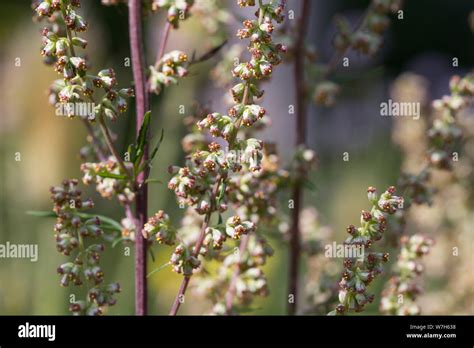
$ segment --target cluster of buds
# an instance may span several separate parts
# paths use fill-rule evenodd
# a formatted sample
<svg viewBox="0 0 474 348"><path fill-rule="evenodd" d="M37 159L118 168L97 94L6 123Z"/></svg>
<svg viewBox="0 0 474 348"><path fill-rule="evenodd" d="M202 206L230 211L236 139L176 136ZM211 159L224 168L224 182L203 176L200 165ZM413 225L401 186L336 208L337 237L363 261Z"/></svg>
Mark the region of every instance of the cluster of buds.
<svg viewBox="0 0 474 348"><path fill-rule="evenodd" d="M201 173L204 174L204 172L215 173L221 173L226 166L226 157L223 150L221 149L221 145L215 142L211 142L208 146L208 151L203 150L199 150L195 152L191 155L191 160L194 164L198 166L202 164Z"/></svg>
<svg viewBox="0 0 474 348"><path fill-rule="evenodd" d="M117 283L109 283L111 284L95 286L88 291L87 297L87 301L78 301L70 305L69 310L75 315L81 315L96 316L104 314L104 311L107 306L115 305L116 300L113 296L121 291L120 285Z"/></svg>
<svg viewBox="0 0 474 348"><path fill-rule="evenodd" d="M111 156L106 162L90 163L88 162L81 164L81 170L84 174L82 180L85 185L96 184L96 188L102 197L109 199L115 196L121 204L129 204L133 202L135 198L135 191L130 181L126 177L127 173L124 173L122 169L117 162L114 157ZM131 163L125 161L125 165L131 170L133 167ZM125 177L124 179L120 177Z"/></svg>
<svg viewBox="0 0 474 348"><path fill-rule="evenodd" d="M149 218L147 222L144 226L142 233L145 239L148 239L152 237L160 244L174 245L176 240L176 232L171 223L168 215L164 211L160 210L153 216Z"/></svg>
<svg viewBox="0 0 474 348"><path fill-rule="evenodd" d="M378 252L367 252L366 250L371 248L374 242L380 240L386 229L387 223L387 216L393 214L399 209L403 207L403 198L394 195L395 191L395 187L391 186L383 193L379 197L374 187L368 187L368 198L372 206L371 212L362 211L361 218L361 226L357 228L351 224L346 231L351 235L345 240L345 245L363 247L363 256L360 258L346 258L343 263L344 267L342 279L339 283L340 288L339 295L339 303L334 311L328 313L331 315L342 315L350 311L354 311L358 312L363 311L366 304L374 301L374 295L368 293L367 288L376 276L383 272L382 264L388 261L389 254Z"/></svg>
<svg viewBox="0 0 474 348"><path fill-rule="evenodd" d="M190 13L190 9L194 3L194 0L153 0L152 5L152 11L157 11L163 9L167 11L167 20L174 28L178 28L180 20L184 20L188 18Z"/></svg>
<svg viewBox="0 0 474 348"><path fill-rule="evenodd" d="M168 188L174 191L180 203L180 205L185 204L189 206L193 206L199 214L207 214L215 207L211 207L211 199L208 192L204 189L209 186L209 176L216 175L210 172L204 167L199 171L191 171L190 167L178 168L174 167L169 168L170 173L175 173L175 174L168 184ZM226 210L227 206L223 200L218 206L218 210L222 212ZM199 173L203 174L204 177L200 176Z"/></svg>
<svg viewBox="0 0 474 348"><path fill-rule="evenodd" d="M457 114L463 109L469 106L472 102L474 95L474 74L469 74L461 79L459 76L455 76L451 79L450 84L451 94L433 102L433 106L438 113L438 117L434 121L431 128L428 131L428 136L430 140L430 148L428 154L430 165L436 168L443 169L451 169L452 165L454 147L457 141L461 138L462 134L461 130L457 123Z"/></svg>
<svg viewBox="0 0 474 348"><path fill-rule="evenodd" d="M88 209L93 207L93 203L91 199L81 200L81 192L77 187L78 181L74 179L70 180L65 180L61 186L53 187L50 190L52 199L54 203L53 210L57 216L57 221L54 228L56 234L57 250L67 256L78 247L79 241L76 235L75 231L81 231L81 234L97 236L101 234L100 223L99 219L91 219L84 221L78 214L80 210Z"/></svg>
<svg viewBox="0 0 474 348"><path fill-rule="evenodd" d="M229 203L233 206L239 216L243 217L257 224L261 222L270 229L275 228L281 222L282 217L277 214L278 196L279 191L289 185L290 173L286 170L280 168L280 161L274 145L267 142L263 148L263 157L255 163L257 170L250 167L229 178L227 189Z"/></svg>
<svg viewBox="0 0 474 348"><path fill-rule="evenodd" d="M72 30L78 26L80 27L87 26L82 18L73 10L80 7L80 1L78 0L62 1L64 0L34 0L32 4L33 9L34 9L39 17L49 17L53 16L55 12L62 10L63 6L72 6L69 10L67 18L64 19L68 27Z"/></svg>
<svg viewBox="0 0 474 348"><path fill-rule="evenodd" d="M229 115L235 119L241 119L243 125L247 127L251 127L255 122L259 120L264 116L266 112L264 108L256 104L248 105L241 104L237 104L232 107L228 110Z"/></svg>
<svg viewBox="0 0 474 348"><path fill-rule="evenodd" d="M192 274L193 270L199 267L201 262L193 254L192 248L182 243L175 248L175 249L170 259L170 263L172 266L174 272L181 274L185 276L189 276Z"/></svg>
<svg viewBox="0 0 474 348"><path fill-rule="evenodd" d="M343 52L349 48L351 48L363 54L372 55L378 51L382 43L382 35L389 25L389 14L398 12L402 4L402 0L372 0L361 26L353 33L349 22L344 18L339 16L336 20L337 33L334 39L334 45L338 51Z"/></svg>
<svg viewBox="0 0 474 348"><path fill-rule="evenodd" d="M85 57L78 56L75 51L76 48L86 48L88 42L76 34L86 30L87 26L84 20L75 10L81 3L77 0L46 0L39 2L34 2L33 6L38 16L47 18L54 24L42 29L43 45L41 53L49 63L54 63L56 71L61 74L63 78L54 82L50 89L50 103L93 103L93 111L86 114L68 113L67 117L82 116L91 120L103 115L113 120L121 113L125 112L127 108L126 98L133 96L133 90L129 88L116 90L117 82L114 71L110 69L104 69L96 75L88 75L88 63ZM100 89L106 93L97 104L94 100L94 92ZM67 35L66 31L73 31L76 35ZM61 29L61 19L66 27Z"/></svg>
<svg viewBox="0 0 474 348"><path fill-rule="evenodd" d="M243 35L240 31L238 35L240 39L252 36L251 39L256 41L255 46L250 48L250 52L252 53L251 61L238 64L232 71L234 77L238 77L244 81L248 81L252 79L260 79L270 77L272 73L274 65L278 65L282 60L282 54L286 52L286 47L280 44L274 45L270 40L270 46L266 46L267 35L265 31L260 28L255 29L258 34L251 34L251 32L244 32L250 36ZM252 25L249 21L245 21L243 26Z"/></svg>
<svg viewBox="0 0 474 348"><path fill-rule="evenodd" d="M178 84L178 78L185 77L188 73L187 67L188 63L188 58L185 53L177 50L174 50L164 55L155 66L150 66L149 87L152 92L156 94L160 94L164 87L169 86L172 84Z"/></svg>
<svg viewBox="0 0 474 348"><path fill-rule="evenodd" d="M121 225L122 227L121 232L122 240L125 241L129 241L133 242L135 241L136 233L136 221L132 218L126 217L121 220Z"/></svg>
<svg viewBox="0 0 474 348"><path fill-rule="evenodd" d="M199 130L208 129L210 133L213 137L220 137L226 140L230 139L231 135L233 135L235 131L235 126L232 118L226 115L222 115L217 112L213 112L215 113L210 113L203 119L196 123L199 129Z"/></svg>
<svg viewBox="0 0 474 348"><path fill-rule="evenodd" d="M268 243L266 239L256 234L251 234L246 249L243 254L231 253L222 260L222 264L217 271L217 276L212 277L212 279L206 278L206 288L205 295L214 300L215 304L212 310L212 314L221 315L226 314L235 314L239 311L237 306L249 306L255 296L267 296L269 293L267 278L261 268L266 262L267 257L272 256L274 251ZM236 266L240 270L235 280L235 291L233 305L231 313L229 312L224 303L225 294L221 291L232 282L232 278L237 274L233 273Z"/></svg>
<svg viewBox="0 0 474 348"><path fill-rule="evenodd" d="M208 227L205 232L206 232L206 236L203 243L203 247L206 249L201 251L202 254L207 254L210 248L211 249L218 250L222 249L223 245L227 238L226 234L222 229L218 228Z"/></svg>
<svg viewBox="0 0 474 348"><path fill-rule="evenodd" d="M226 234L230 237L234 239L240 239L241 236L249 233L250 232L254 231L256 227L254 223L250 221L243 221L239 216L235 215L227 219L225 228Z"/></svg>
<svg viewBox="0 0 474 348"><path fill-rule="evenodd" d="M422 235L415 234L409 237L404 235L401 239L401 250L396 267L395 273L390 280L387 287L383 292L380 307L382 313L394 315L419 315L421 311L415 300L422 290L417 283L417 279L423 271L423 266L420 262L422 257L428 254L434 243L433 239Z"/></svg>
<svg viewBox="0 0 474 348"><path fill-rule="evenodd" d="M99 264L100 258L100 253L104 251L104 244L90 244L87 248L84 242L86 238L97 238L103 236L99 217L86 218L81 215L81 211L92 207L94 203L90 200L81 200L81 191L77 188L78 180L65 180L61 186L51 187L51 197L54 203L53 210L58 217L54 228L56 235L57 250L66 256L76 252L73 262L67 262L58 267L57 271L61 277L60 284L65 287L71 285L80 286L86 283L90 284L95 288L94 296L89 296L87 300L74 303L69 307L74 314L101 315L105 306L115 304L115 299L111 296L120 291L120 287L115 283L103 287L104 274Z"/></svg>

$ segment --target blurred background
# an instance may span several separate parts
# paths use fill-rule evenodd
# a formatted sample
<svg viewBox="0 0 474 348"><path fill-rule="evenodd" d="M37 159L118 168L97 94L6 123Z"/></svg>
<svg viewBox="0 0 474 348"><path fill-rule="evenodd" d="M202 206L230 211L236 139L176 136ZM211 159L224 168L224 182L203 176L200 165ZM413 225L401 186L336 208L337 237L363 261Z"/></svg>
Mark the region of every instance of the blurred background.
<svg viewBox="0 0 474 348"><path fill-rule="evenodd" d="M384 48L371 59L350 53L351 71L337 71L336 76L343 86L336 105L331 108L310 106L308 134L310 145L319 155L319 167L310 177L316 189L306 192L306 205L316 207L322 224L330 227L336 241L344 240L346 225L358 222L361 209L367 209L366 188L372 185L382 189L395 183L410 154L419 143L404 149L405 136L411 127L399 128L393 119L380 117L379 104L392 96L395 81L403 74L415 74L429 101L448 93L449 78L454 74L465 75L474 65L474 42L469 20L474 4L471 0L407 0L404 7L404 20L393 20L384 37ZM28 0L3 2L0 14L0 243L39 244L39 260L35 263L28 260L0 259L0 314L68 314L68 296L72 289L60 287L56 268L67 259L56 251L53 231L54 219L37 218L26 214L27 210L51 210L48 188L60 183L64 178L81 178L79 152L87 134L79 121L55 116L55 109L48 104L47 89L57 75L52 68L42 63L40 25L32 22L32 11ZM425 294L420 298L423 314L474 314L473 229L472 196L466 198L466 189L441 178L438 182L445 193L430 207L418 212L409 228L431 235L438 241L432 252L425 260L427 272L424 281ZM179 140L187 133L182 122L196 99L217 111L225 112L224 89L217 87L208 75L218 61L217 57L191 68L190 75L152 100L153 135L165 129L165 137L150 175L165 184L150 184L149 215L163 208L177 222L182 214L171 191L166 188L168 165L182 164L183 154ZM110 67L116 70L119 86L128 87L132 78L131 68L123 63L130 55L128 43L127 6L104 6L97 0L83 1L81 12L90 25L84 36L89 42L87 50L94 71ZM272 83L264 85L267 94L262 102L273 122L261 137L277 143L284 164L290 159L293 149L294 115L288 115L288 105L295 103L291 63L276 68ZM307 41L316 48L320 61L327 62L334 51L331 42L334 32L333 16L342 13L355 22L367 6L369 1L343 0L312 2L310 34ZM172 31L167 50L175 49L200 54L228 37L229 41L221 50L224 55L236 41L233 34L240 25L236 19L222 15L223 32L220 37L211 36L197 15L186 20L177 31ZM271 295L257 301L251 314L284 314L286 306L287 254L283 243L269 239L276 251L266 267ZM120 282L123 290L109 314L133 314L134 256L124 256L123 245L109 249L102 260L107 280ZM182 277L166 269L149 277L149 314L167 314ZM154 62L163 26L163 12L146 18L147 62ZM129 110L112 125L123 153L133 139L134 129L133 100ZM92 187L86 187L83 196L94 198L95 212L121 220L123 210L116 202L102 200ZM156 262L149 261L149 271L166 263L173 249L163 246L155 247ZM188 300L181 313L198 314L209 311L211 303ZM305 259L302 266L309 274L301 280L301 292L305 291L310 278L318 277L320 270ZM210 1L242 16L247 15L231 1ZM288 7L299 16L300 0L288 0ZM328 267L335 275L340 268L340 260L333 260ZM377 294L389 276L389 272L373 286ZM377 300L368 309L367 314L377 313ZM453 259L452 249L455 245L460 248L459 256ZM447 219L458 223L446 224L442 214L451 212ZM343 152L349 152L350 161L343 161ZM453 67L453 57L458 58L459 66ZM21 161L14 160L17 153L21 155ZM186 113L179 113L182 104Z"/></svg>

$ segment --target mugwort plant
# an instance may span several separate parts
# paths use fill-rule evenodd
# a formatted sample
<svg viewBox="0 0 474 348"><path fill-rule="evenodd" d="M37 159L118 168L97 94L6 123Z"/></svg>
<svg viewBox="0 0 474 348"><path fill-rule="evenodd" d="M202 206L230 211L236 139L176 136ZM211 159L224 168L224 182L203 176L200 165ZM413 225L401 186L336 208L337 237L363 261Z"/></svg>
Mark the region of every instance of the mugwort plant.
<svg viewBox="0 0 474 348"><path fill-rule="evenodd" d="M315 314L344 315L365 311L371 302L380 300L379 313L395 315L419 315L422 307L416 302L422 292L421 277L425 268L420 260L435 249L435 236L410 231L414 206L431 206L441 190L432 180L441 170L466 186L472 172L457 165L461 150L470 155L461 114L468 111L474 95L474 75L451 78L450 94L433 102L433 118L414 142L426 144L426 148L416 152L414 162L423 164L420 171L402 170L397 183L398 193L393 185L381 193L371 186L366 190L371 209L361 211L359 224L347 226L348 237L342 245L363 249L363 255L342 258L342 273L336 263L323 256L324 244L336 243L335 230L325 223L324 210L305 201L306 188L311 188L313 171L319 166L319 154L310 148L308 115L311 101L320 109L335 106L344 87L336 71L350 65L349 52L373 58L380 50L391 19L403 19L402 0L371 0L367 9L355 24L340 15L336 16L332 58L326 63L308 43L311 26L312 1L298 1L298 17L294 20L294 4L284 0L239 0L227 7L214 0L101 0L104 5L128 6L128 32L133 80L123 87L119 82L119 72L110 67L94 69L87 55L89 24L83 16L80 0L33 0L34 20L41 25L42 43L40 53L45 63L57 72L59 77L49 87L48 98L58 115L81 122L88 132L86 143L80 150L80 180L71 178L50 189L53 212L35 212L39 216L56 217L54 229L57 251L70 259L58 266L60 286L84 288L85 298L73 301L68 309L75 315L103 315L116 303L121 286L107 278L100 261L106 258L109 247L121 243L134 246L135 314L148 314L148 275L167 267L181 276L169 313L176 316L191 291L211 303L206 314L235 315L254 310L259 297L267 297L272 290L267 272L269 260L282 259L280 244L287 250L285 302L288 314ZM153 135L152 124L162 120L151 108L153 98L160 102L185 79L194 78L194 66L220 55L221 59L208 69L219 90L227 90L227 110L196 102L182 120L186 133L180 143L184 156L178 165L159 162L159 169L168 168L166 185L183 211L178 223L171 209L160 207L149 216L150 167L157 156L165 131ZM288 106L288 115L294 116L294 142L286 164L277 149L278 141L265 140L263 131L277 118L272 103L266 104L264 86L274 84L275 74L284 63L291 63L294 104ZM172 31L185 30L191 21L202 26L213 46L200 57L186 49L167 49ZM94 212L93 200L83 198L80 185L93 187L106 202L115 201L120 205L120 222ZM147 61L144 36L148 18L156 13L164 15L156 56L151 63ZM133 136L124 154L120 146L127 135L112 132L111 123L134 116ZM147 272L147 258L153 247L163 253L166 246L173 248L165 264L151 273ZM382 282L385 263L390 264L388 251L395 254L391 277L379 295L373 282ZM235 20L240 25L234 34L238 42L227 48L227 29ZM406 163L409 152L405 146L403 153ZM423 105L420 113L427 113L428 105ZM395 133L395 143L404 146ZM309 266L302 276L304 261ZM306 296L301 296L303 280Z"/></svg>

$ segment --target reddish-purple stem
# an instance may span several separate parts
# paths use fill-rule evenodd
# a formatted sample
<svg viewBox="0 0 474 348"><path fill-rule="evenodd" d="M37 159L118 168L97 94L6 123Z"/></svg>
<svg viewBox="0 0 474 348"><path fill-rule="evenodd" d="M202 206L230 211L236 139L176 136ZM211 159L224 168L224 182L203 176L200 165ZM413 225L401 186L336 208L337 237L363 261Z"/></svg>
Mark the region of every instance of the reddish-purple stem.
<svg viewBox="0 0 474 348"><path fill-rule="evenodd" d="M306 89L305 79L304 64L305 38L309 22L310 0L304 0L302 7L301 16L299 23L296 41L294 49L295 54L294 69L294 75L296 87L296 137L295 146L306 146L307 138L306 134L307 120ZM303 197L303 181L298 179L294 186L292 196L294 203L290 233L289 250L289 266L288 289L288 294L293 297L293 301L288 300L288 315L295 315L297 310L298 295L299 268L301 248L301 236L299 218Z"/></svg>
<svg viewBox="0 0 474 348"><path fill-rule="evenodd" d="M142 124L145 112L149 109L148 98L148 94L146 90L144 64L144 55L142 29L142 4L140 0L129 0L129 34L133 76L135 84L136 108L136 126L137 136ZM136 240L135 261L135 301L136 315L147 315L147 287L146 268L147 270L146 258L147 244L141 233L141 229L147 218L147 185L145 180L148 175L148 169L144 169L146 170L138 175L137 180L138 190L136 200L136 214L137 226L135 240ZM143 161L148 160L148 147L145 147Z"/></svg>

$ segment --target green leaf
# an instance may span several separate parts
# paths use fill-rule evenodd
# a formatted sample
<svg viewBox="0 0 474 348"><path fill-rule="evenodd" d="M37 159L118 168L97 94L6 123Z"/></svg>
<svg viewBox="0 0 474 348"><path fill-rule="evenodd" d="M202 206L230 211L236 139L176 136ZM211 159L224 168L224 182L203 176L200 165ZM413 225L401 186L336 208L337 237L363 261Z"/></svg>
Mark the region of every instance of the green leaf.
<svg viewBox="0 0 474 348"><path fill-rule="evenodd" d="M127 149L127 151L130 157L132 163L134 162L136 154L135 153L135 146L134 144L130 144Z"/></svg>
<svg viewBox="0 0 474 348"><path fill-rule="evenodd" d="M113 248L119 243L125 239L122 237L120 237L116 239L112 242L111 247Z"/></svg>
<svg viewBox="0 0 474 348"><path fill-rule="evenodd" d="M104 178L111 178L121 180L126 180L127 178L127 176L118 174L111 173L104 171L100 172L98 172L97 175Z"/></svg>
<svg viewBox="0 0 474 348"><path fill-rule="evenodd" d="M53 212L51 211L27 211L26 214L29 215L37 217L54 217L58 216Z"/></svg>
<svg viewBox="0 0 474 348"><path fill-rule="evenodd" d="M149 184L150 183L157 183L161 184L164 182L160 181L162 180L149 178L145 180L145 183Z"/></svg>
<svg viewBox="0 0 474 348"><path fill-rule="evenodd" d="M223 182L220 188L219 194L216 200L216 205L219 206L221 202L224 197L226 189L226 186L225 182Z"/></svg>
<svg viewBox="0 0 474 348"><path fill-rule="evenodd" d="M144 116L142 125L141 126L137 140L136 147L136 157L134 161L135 168L138 166L144 153L144 149L147 143L147 137L150 121L150 119L151 111L147 111Z"/></svg>
<svg viewBox="0 0 474 348"><path fill-rule="evenodd" d="M113 219L103 215L88 213L77 213L78 216L83 219L89 219L97 217L101 220L101 228L109 230L117 231L121 232L122 228L121 224ZM54 212L50 211L27 211L26 213L29 215L39 217L55 217L57 216Z"/></svg>
<svg viewBox="0 0 474 348"><path fill-rule="evenodd" d="M160 147L164 137L164 129L161 130L160 138L157 144L153 150L151 155L150 156L150 160L154 160L153 159L158 151Z"/></svg>
<svg viewBox="0 0 474 348"><path fill-rule="evenodd" d="M97 217L100 219L101 223L101 227L105 229L117 231L121 232L122 230L122 225L118 222L113 219L103 215L96 214L82 213L78 213L78 215L82 218L92 218Z"/></svg>
<svg viewBox="0 0 474 348"><path fill-rule="evenodd" d="M152 152L151 156L139 166L140 162L138 160L134 166L135 170L135 175L137 175L143 171L144 171L146 167L151 165L153 159L158 151L160 146L163 139L163 133L164 135L163 129L161 135L161 136L159 141L156 146ZM143 155L141 151L139 151L139 157L141 161L141 159Z"/></svg>
<svg viewBox="0 0 474 348"><path fill-rule="evenodd" d="M149 253L153 263L155 262L155 255L152 249L150 248L148 248Z"/></svg>
<svg viewBox="0 0 474 348"><path fill-rule="evenodd" d="M155 273L159 272L160 271L170 265L170 263L168 262L160 266L148 274L147 277L148 278Z"/></svg>

